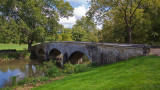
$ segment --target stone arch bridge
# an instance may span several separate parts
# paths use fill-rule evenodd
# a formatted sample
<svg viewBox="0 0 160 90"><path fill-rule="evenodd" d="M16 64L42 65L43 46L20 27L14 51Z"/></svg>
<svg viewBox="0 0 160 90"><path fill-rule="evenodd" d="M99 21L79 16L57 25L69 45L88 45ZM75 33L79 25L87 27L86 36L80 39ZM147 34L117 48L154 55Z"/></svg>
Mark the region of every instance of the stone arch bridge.
<svg viewBox="0 0 160 90"><path fill-rule="evenodd" d="M100 65L116 62L139 56L148 55L150 49L148 45L140 44L123 44L105 43L85 42L67 41L66 41L63 41L59 42L54 42L44 43L33 46L32 45L31 52L31 58L37 58L42 60L46 60L55 59L59 58L60 64L62 65L69 61L73 63L77 63L85 54L92 62L95 62L99 64Z"/></svg>

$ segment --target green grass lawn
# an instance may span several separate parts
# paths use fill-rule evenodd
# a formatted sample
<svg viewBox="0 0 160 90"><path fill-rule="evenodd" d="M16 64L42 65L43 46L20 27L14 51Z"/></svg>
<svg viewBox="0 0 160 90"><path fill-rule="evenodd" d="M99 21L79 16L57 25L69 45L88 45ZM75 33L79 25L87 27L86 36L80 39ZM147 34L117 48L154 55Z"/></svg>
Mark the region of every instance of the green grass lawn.
<svg viewBox="0 0 160 90"><path fill-rule="evenodd" d="M35 88L32 89L35 90L160 90L160 57L156 56L144 56L142 57L135 58L125 61L123 61L121 62L108 65L101 66L97 68L95 68L89 71L81 73L71 75L63 79L55 81L51 83Z"/></svg>
<svg viewBox="0 0 160 90"><path fill-rule="evenodd" d="M1 44L0 42L0 50L7 49L13 49L20 50L24 50L25 47L27 50L27 45L25 44L21 45L17 44Z"/></svg>

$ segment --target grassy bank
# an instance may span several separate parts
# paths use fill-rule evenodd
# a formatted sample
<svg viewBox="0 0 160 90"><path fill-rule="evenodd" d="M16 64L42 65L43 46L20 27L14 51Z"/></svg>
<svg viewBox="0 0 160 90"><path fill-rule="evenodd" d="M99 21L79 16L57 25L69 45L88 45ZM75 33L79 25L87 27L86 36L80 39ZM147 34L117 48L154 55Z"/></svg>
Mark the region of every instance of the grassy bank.
<svg viewBox="0 0 160 90"><path fill-rule="evenodd" d="M29 58L30 54L28 51L24 50L20 50L16 52L8 52L0 53L0 61L4 61L12 59L16 59L25 58Z"/></svg>
<svg viewBox="0 0 160 90"><path fill-rule="evenodd" d="M27 50L27 45L12 44L11 44L0 44L0 50L16 49L18 51L16 52L0 52L0 61L4 61L12 59L17 59L27 57L29 57L30 54L29 53Z"/></svg>
<svg viewBox="0 0 160 90"><path fill-rule="evenodd" d="M32 89L35 90L49 90L53 89L58 90L100 90L115 90L119 89L136 90L144 90L142 89L149 90L159 90L160 88L160 57L156 56L142 56L144 57L140 57L117 63L112 64L99 67L86 72L75 74L72 75L63 79L55 81L51 83Z"/></svg>
<svg viewBox="0 0 160 90"><path fill-rule="evenodd" d="M22 50L26 49L27 51L27 45L25 44L20 45L18 44L4 44L0 43L0 50L7 49L11 49Z"/></svg>

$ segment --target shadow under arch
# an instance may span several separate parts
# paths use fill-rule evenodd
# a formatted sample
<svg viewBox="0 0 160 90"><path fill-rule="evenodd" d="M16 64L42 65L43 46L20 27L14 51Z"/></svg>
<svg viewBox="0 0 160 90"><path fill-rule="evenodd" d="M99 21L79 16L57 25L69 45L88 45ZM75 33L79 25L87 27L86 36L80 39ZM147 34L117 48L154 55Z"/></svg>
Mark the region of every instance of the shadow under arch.
<svg viewBox="0 0 160 90"><path fill-rule="evenodd" d="M87 55L85 55L85 53L78 51L74 51L76 52L73 52L70 56L68 61L72 64L78 64L87 63L91 62L91 61Z"/></svg>
<svg viewBox="0 0 160 90"><path fill-rule="evenodd" d="M45 51L43 49L39 49L38 54L41 56L45 55Z"/></svg>
<svg viewBox="0 0 160 90"><path fill-rule="evenodd" d="M31 50L31 52L30 59L33 60L37 59L38 56L37 55L35 51L33 50Z"/></svg>
<svg viewBox="0 0 160 90"><path fill-rule="evenodd" d="M49 53L49 60L56 60L56 64L57 66L61 66L62 60L63 60L63 56L61 52L59 52L61 51L55 48L53 48Z"/></svg>

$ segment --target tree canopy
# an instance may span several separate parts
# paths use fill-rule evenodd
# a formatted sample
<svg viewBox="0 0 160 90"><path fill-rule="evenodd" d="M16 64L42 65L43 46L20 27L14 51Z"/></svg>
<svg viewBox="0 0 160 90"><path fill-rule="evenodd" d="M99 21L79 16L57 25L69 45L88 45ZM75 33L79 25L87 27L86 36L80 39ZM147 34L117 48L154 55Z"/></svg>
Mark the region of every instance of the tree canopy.
<svg viewBox="0 0 160 90"><path fill-rule="evenodd" d="M148 40L144 40L144 39L151 38L149 34L148 34L150 30L153 31L155 30L151 30L154 26L151 24L153 19L150 18L153 17L150 12L152 12L153 8L155 9L153 14L157 16L159 16L157 9L159 8L159 0L91 0L91 7L87 14L92 18L96 19L96 21L103 23L103 28L102 32L104 32L102 36L104 37L108 37L107 36L109 33L110 32L113 38L112 39L113 42L132 43L144 43ZM156 31L155 34L158 39L160 35L159 32ZM105 40L103 41L107 41L109 40ZM155 18L158 19L158 17ZM106 38L102 38L105 39L107 39ZM159 41L157 39L155 40ZM108 38L110 38L109 36ZM118 39L119 37L119 41ZM155 14L156 13L158 14ZM142 38L139 38L140 37Z"/></svg>
<svg viewBox="0 0 160 90"><path fill-rule="evenodd" d="M0 0L3 1L0 5L1 7L0 6L1 17L10 23L10 22L14 20L15 24L19 25L16 27L18 31L19 39L19 43L28 43L28 48L29 50L33 42L42 42L46 39L44 38L51 33L55 33L61 26L58 22L59 21L59 17L67 17L72 16L73 11L73 7L70 6L70 3L66 2L63 1L65 0ZM12 28L11 32L13 33L12 29L13 30L16 30ZM8 25L7 26L8 28Z"/></svg>
<svg viewBox="0 0 160 90"><path fill-rule="evenodd" d="M73 15L74 8L70 5L70 3L63 0L0 0L0 43L19 43L19 44L23 43L28 44L29 51L33 43L38 43L50 41L81 41L100 42L123 43L138 43L142 44L145 43L149 44L160 45L160 0L90 0L90 7L86 15L76 21L72 28L64 28L64 26L59 23L60 18L68 18ZM102 24L102 29L97 29L97 25Z"/></svg>

